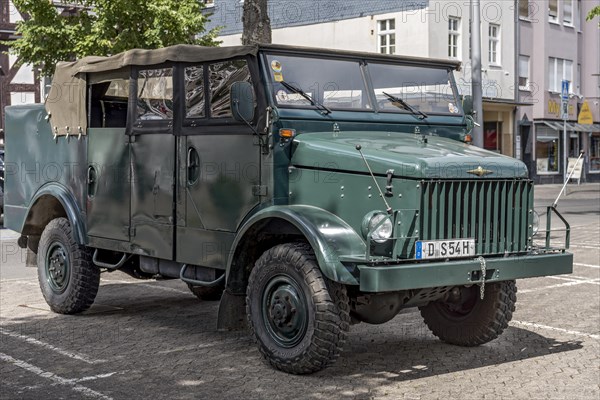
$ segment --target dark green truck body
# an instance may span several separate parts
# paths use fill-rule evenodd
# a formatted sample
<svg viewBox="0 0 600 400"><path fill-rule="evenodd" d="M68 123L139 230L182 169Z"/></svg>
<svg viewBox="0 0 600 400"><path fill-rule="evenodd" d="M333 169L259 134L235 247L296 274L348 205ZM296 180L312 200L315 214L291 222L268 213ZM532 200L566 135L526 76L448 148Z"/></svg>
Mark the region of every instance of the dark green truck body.
<svg viewBox="0 0 600 400"><path fill-rule="evenodd" d="M120 79L128 80L130 94L115 106L113 97L98 97L103 111L94 111L96 85L112 82L110 76L94 81L99 73L86 73L88 98L86 132L59 134L43 104L6 108L6 151L5 226L35 241L52 218L68 217L78 242L94 250L101 266L113 265L125 254L138 260L141 271L175 278L185 264L191 280L210 281L224 275L227 296L244 296L251 266L267 248L281 242L303 240L311 246L323 275L360 293L395 292L478 284L484 278L487 283L572 272L572 255L562 249L534 246L533 186L523 162L465 144L469 124L459 103L449 103L450 112L430 112L425 119L407 110L389 110L379 91L351 99L363 103L362 109L334 108L328 112L309 102L282 107L282 101L304 101L290 89L286 94L274 88L288 71L271 58L301 57L358 62L368 89L375 84L367 72L372 64L380 63L447 70L449 87L456 91L452 76L456 63L361 54L264 46L234 58L245 64L253 86L255 111L251 121L240 121L228 114L217 119L217 103L222 100L211 75L228 59L198 62L206 85L199 89L209 101L203 102L197 118L189 118L191 61L163 60L158 66L130 66L120 69ZM149 112L156 117L168 106L173 116L159 120L140 118L141 75L149 68L172 71L167 89L173 101L160 103L148 96ZM460 258L416 259L416 243L423 240L475 239L475 254ZM391 236L383 244L372 240L370 228L365 230L365 217L374 211L386 214L394 226ZM111 126L109 110L128 106L120 126ZM487 262L486 277L480 276L481 257ZM327 93L317 98L327 105ZM344 93L336 102L347 101Z"/></svg>

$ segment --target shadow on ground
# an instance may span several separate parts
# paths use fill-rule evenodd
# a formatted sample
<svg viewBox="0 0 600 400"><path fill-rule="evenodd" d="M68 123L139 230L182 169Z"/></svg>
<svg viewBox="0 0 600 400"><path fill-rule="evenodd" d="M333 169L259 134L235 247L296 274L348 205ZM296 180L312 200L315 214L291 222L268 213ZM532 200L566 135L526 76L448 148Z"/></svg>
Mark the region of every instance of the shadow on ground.
<svg viewBox="0 0 600 400"><path fill-rule="evenodd" d="M311 399L336 398L371 398L374 390L404 381L439 376L445 374L582 349L582 342L556 340L525 329L511 327L498 339L486 345L474 348L463 348L442 343L429 333L417 312L410 311L382 326L358 325L352 327L345 350L335 365L321 372L308 376L292 376L273 370L264 363L255 345L245 332L217 332L215 328L218 303L202 302L185 293L154 290L135 284L103 284L95 305L87 315L67 316L39 312L40 305L22 305L38 310L28 317L0 319L3 329L50 343L56 347L82 353L101 362L91 365L57 355L44 349L16 338L0 335L1 351L50 371L71 371L75 376L94 375L116 370L113 377L88 383L92 388L115 398L136 398L167 395L172 399L193 397L201 398L306 398Z"/></svg>

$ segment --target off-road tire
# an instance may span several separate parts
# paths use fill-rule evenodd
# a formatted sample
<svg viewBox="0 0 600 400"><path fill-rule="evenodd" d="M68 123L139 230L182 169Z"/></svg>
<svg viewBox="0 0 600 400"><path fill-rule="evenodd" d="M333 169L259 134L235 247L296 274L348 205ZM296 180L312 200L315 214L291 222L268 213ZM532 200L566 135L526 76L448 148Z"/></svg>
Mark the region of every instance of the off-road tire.
<svg viewBox="0 0 600 400"><path fill-rule="evenodd" d="M477 300L469 313L463 316L457 317L449 313L442 302L432 302L423 307L419 307L423 319L433 334L446 343L468 347L479 346L497 338L507 327L515 310L517 288L514 280L486 284L484 300L479 299L479 286L475 285L470 288L476 292Z"/></svg>
<svg viewBox="0 0 600 400"><path fill-rule="evenodd" d="M322 275L310 245L303 243L289 243L276 246L265 252L258 260L250 275L247 289L246 306L248 325L263 357L275 368L288 373L297 374L306 374L318 371L332 364L340 354L345 343L350 324L349 309L349 300L345 286L328 280ZM263 313L263 296L269 284L283 275L290 277L297 285L306 302L307 323L305 332L293 347L282 347L269 333L265 316L268 310Z"/></svg>
<svg viewBox="0 0 600 400"><path fill-rule="evenodd" d="M219 300L222 296L224 289L222 285L211 287L207 287L197 286L187 283L188 287L195 296L201 300L206 301L215 301Z"/></svg>
<svg viewBox="0 0 600 400"><path fill-rule="evenodd" d="M64 218L58 218L51 221L44 230L41 237L37 256L38 278L42 293L47 303L54 312L62 314L73 314L81 312L89 308L93 303L98 292L100 277L100 269L92 264L90 251L84 246L79 246L75 240L71 226L68 220ZM63 248L69 264L68 273L64 274L69 278L64 288L60 293L53 289L50 283L51 279L46 264L50 251L57 246Z"/></svg>

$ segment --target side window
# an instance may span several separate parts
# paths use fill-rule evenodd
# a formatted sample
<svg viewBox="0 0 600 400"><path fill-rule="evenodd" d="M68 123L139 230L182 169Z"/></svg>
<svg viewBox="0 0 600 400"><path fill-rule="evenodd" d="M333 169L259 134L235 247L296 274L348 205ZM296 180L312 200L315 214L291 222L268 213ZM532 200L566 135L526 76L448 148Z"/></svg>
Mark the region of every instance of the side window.
<svg viewBox="0 0 600 400"><path fill-rule="evenodd" d="M165 68L161 69L139 70L137 86L138 86L137 107L136 117L140 120L171 120L173 117L173 68Z"/></svg>
<svg viewBox="0 0 600 400"><path fill-rule="evenodd" d="M186 106L186 118L205 118L205 101L204 68L200 66L185 67L185 90L186 96L185 100Z"/></svg>
<svg viewBox="0 0 600 400"><path fill-rule="evenodd" d="M230 99L230 89L233 83L241 81L245 81L250 82L250 72L246 60L236 60L211 64L209 67L210 91L210 109L212 118L232 118Z"/></svg>
<svg viewBox="0 0 600 400"><path fill-rule="evenodd" d="M114 79L112 80L99 82L90 85L90 95L89 126L92 128L122 128L126 127L129 90L129 79Z"/></svg>

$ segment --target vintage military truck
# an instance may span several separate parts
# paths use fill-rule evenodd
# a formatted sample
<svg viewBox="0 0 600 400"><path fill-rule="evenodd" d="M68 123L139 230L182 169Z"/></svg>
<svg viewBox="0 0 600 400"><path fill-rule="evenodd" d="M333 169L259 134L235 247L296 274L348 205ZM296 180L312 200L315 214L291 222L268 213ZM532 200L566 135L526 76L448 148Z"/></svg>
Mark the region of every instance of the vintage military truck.
<svg viewBox="0 0 600 400"><path fill-rule="evenodd" d="M402 308L419 307L427 325L443 342L472 347L495 339L507 326L516 305L516 279L572 272L572 255L563 248L551 248L549 232L545 246L534 246L533 237L537 230L533 207L533 187L522 162L480 149L468 144L473 121L463 112L453 75L457 62L273 45L208 48L182 45L158 50L135 50L109 57L94 57L58 65L46 104L8 107L6 114L6 226L22 234L19 244L36 257L41 291L53 311L70 315L90 308L98 291L101 272L120 270L138 278L179 278L201 299L221 299L217 324L222 330L243 327L246 320L264 357L276 368L292 373L310 373L326 367L339 355L351 323L381 324L392 319Z"/></svg>

